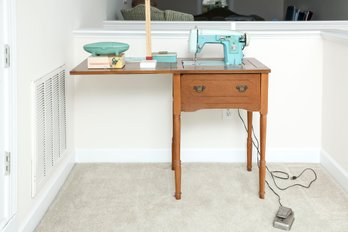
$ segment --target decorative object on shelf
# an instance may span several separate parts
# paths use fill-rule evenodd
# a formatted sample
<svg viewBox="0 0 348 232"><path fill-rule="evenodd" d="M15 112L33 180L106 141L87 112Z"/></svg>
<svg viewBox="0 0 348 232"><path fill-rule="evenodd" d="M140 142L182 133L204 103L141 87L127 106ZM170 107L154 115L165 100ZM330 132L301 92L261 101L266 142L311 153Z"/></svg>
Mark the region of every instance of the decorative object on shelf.
<svg viewBox="0 0 348 232"><path fill-rule="evenodd" d="M294 6L288 6L287 9L285 19L287 21L310 21L313 15L313 12L308 10L304 11L302 11Z"/></svg>
<svg viewBox="0 0 348 232"><path fill-rule="evenodd" d="M88 57L87 62L88 68L91 69L103 69L107 68L116 69L120 69L124 67L125 65L125 57L124 53L119 54L121 55L113 55L115 54L108 55L92 56Z"/></svg>
<svg viewBox="0 0 348 232"><path fill-rule="evenodd" d="M157 62L167 62L165 63L175 62L173 63L177 62L177 54L174 52L162 51L158 51L160 52L156 52L152 53L152 56L154 60L157 60Z"/></svg>
<svg viewBox="0 0 348 232"><path fill-rule="evenodd" d="M225 1L227 0L203 0L202 3L202 12L204 13L216 8L224 8L228 6L227 2Z"/></svg>
<svg viewBox="0 0 348 232"><path fill-rule="evenodd" d="M129 45L125 43L115 42L96 42L98 43L93 43L84 45L84 47L83 47L85 51L91 53L93 57L94 56L105 55L109 55L113 54L117 56L126 51L129 49Z"/></svg>

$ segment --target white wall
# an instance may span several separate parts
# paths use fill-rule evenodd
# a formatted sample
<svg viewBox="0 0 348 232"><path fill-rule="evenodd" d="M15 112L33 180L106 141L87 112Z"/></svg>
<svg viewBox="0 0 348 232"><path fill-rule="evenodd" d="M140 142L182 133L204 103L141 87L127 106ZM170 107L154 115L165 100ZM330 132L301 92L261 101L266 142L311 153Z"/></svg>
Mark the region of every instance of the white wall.
<svg viewBox="0 0 348 232"><path fill-rule="evenodd" d="M172 124L171 119L172 112L171 105L171 81L170 76L162 75L152 76L91 76L75 77L75 112L75 141L78 157L93 153L97 160L106 149L111 155L117 156L118 151L141 149L139 151L167 149L168 159L170 149ZM305 159L321 148L321 92L322 76L320 67L322 63L322 44L319 34L309 35L285 34L274 32L264 34L252 34L251 43L246 49L246 55L256 57L272 69L270 76L268 139L267 141L270 157L280 157L289 151L291 155L286 158L292 158L300 154L300 159ZM182 148L185 152L190 149L228 149L243 150L245 146L245 132L236 114L233 120L223 122L221 110L204 110L191 113L182 113ZM115 31L115 36L89 35L75 37L75 64L80 62L88 55L80 49L83 44L96 41L110 40L130 43L130 50L126 52L126 56L144 56L144 36L117 36ZM192 56L188 52L188 42L185 36L158 36L153 37L153 51L166 50L176 51L179 57ZM222 47L211 47L207 46L203 51L204 56L222 56ZM255 127L258 128L258 116L255 112ZM138 152L139 160L147 153ZM184 156L183 161L190 160ZM195 161L200 161L199 155Z"/></svg>
<svg viewBox="0 0 348 232"><path fill-rule="evenodd" d="M40 218L35 217L30 219L39 209L46 192L50 190L50 186L56 183L49 181L42 191L33 199L31 196L31 159L33 146L32 143L33 124L31 115L33 110L32 93L32 82L37 79L52 71L63 64L67 64L67 71L72 65L72 56L73 52L72 41L72 31L80 26L98 26L107 16L107 0L100 1L86 0L73 1L65 0L34 0L30 1L22 0L17 0L16 18L17 44L16 42L17 51L18 99L18 205L17 220L22 229L27 229L30 231ZM67 99L68 125L68 157L61 164L67 165L73 154L73 150L74 144L72 132L72 117L70 112L72 112L71 91L68 79Z"/></svg>
<svg viewBox="0 0 348 232"><path fill-rule="evenodd" d="M107 20L118 20L123 19L121 12L121 9L128 8L132 7L131 6L131 0L127 0L126 4L125 2L124 4L124 0L104 0L108 3L106 3L107 15Z"/></svg>
<svg viewBox="0 0 348 232"><path fill-rule="evenodd" d="M302 10L310 10L314 12L313 19L316 20L347 20L348 18L348 1L344 0L319 1L315 0L285 0L285 7L289 5L294 5L298 8Z"/></svg>
<svg viewBox="0 0 348 232"><path fill-rule="evenodd" d="M335 177L348 191L348 160L347 139L347 135L348 125L347 121L348 117L348 107L347 103L348 95L348 75L346 71L348 47L348 36L346 35L344 39L337 37L325 38L323 47L325 56L323 62L323 97L322 138L323 160L325 161L324 165L331 167ZM342 178L336 178L342 176L346 176L346 179Z"/></svg>
<svg viewBox="0 0 348 232"><path fill-rule="evenodd" d="M283 20L284 18L284 1L282 0L234 0L234 6L233 11L239 14L250 15L257 15L262 17L266 20Z"/></svg>

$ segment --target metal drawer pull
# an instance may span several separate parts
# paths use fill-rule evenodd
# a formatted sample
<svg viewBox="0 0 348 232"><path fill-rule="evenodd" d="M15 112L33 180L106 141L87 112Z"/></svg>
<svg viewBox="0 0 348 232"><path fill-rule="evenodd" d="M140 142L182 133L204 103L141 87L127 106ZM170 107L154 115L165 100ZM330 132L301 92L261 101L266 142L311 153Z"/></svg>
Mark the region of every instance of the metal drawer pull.
<svg viewBox="0 0 348 232"><path fill-rule="evenodd" d="M198 93L200 93L204 91L206 87L203 85L197 85L199 86L194 86L193 89Z"/></svg>
<svg viewBox="0 0 348 232"><path fill-rule="evenodd" d="M236 88L239 92L245 92L248 88L248 86L246 85L237 85Z"/></svg>

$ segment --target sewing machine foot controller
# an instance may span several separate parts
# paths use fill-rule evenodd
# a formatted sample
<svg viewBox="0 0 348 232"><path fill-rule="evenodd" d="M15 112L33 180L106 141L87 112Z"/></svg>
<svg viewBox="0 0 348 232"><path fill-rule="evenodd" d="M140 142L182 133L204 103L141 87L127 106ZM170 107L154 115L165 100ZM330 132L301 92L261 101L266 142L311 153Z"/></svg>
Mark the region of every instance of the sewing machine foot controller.
<svg viewBox="0 0 348 232"><path fill-rule="evenodd" d="M295 218L294 217L294 212L289 208L282 206L280 206L276 215L273 222L273 227L280 229L289 231L290 230Z"/></svg>

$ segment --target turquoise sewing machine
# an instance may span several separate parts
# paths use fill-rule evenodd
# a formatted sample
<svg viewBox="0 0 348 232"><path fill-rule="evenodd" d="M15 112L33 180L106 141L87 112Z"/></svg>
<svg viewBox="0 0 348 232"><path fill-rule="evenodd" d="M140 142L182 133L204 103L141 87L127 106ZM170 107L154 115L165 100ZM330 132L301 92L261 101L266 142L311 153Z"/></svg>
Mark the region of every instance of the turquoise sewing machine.
<svg viewBox="0 0 348 232"><path fill-rule="evenodd" d="M195 54L195 61L197 61L197 53L201 52L205 44L222 44L224 52L224 65L238 65L242 64L242 60L244 55L243 52L244 47L248 45L249 42L246 34L244 33L234 31L230 30L200 30L196 28L190 31L189 48L190 52ZM210 63L204 62L208 65ZM195 62L199 65L200 63Z"/></svg>

